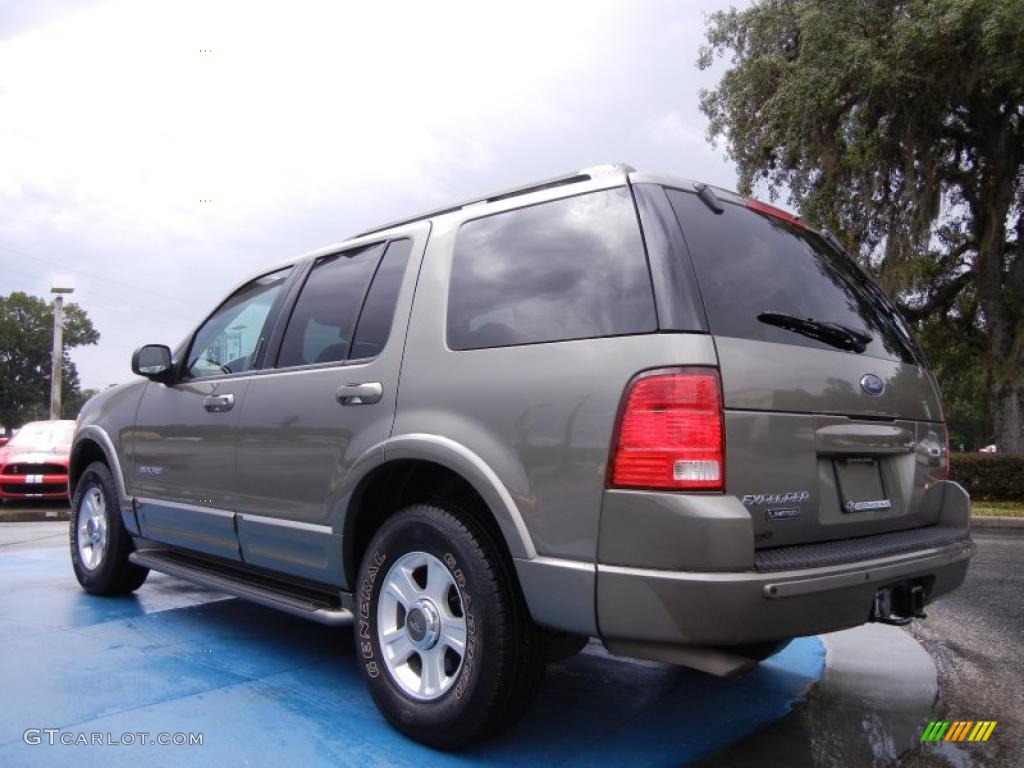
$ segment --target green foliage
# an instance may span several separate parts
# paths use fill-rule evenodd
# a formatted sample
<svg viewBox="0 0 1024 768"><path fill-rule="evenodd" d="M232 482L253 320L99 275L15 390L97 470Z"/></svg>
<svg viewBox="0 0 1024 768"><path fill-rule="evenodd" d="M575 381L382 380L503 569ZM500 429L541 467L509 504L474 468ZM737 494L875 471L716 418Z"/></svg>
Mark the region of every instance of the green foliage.
<svg viewBox="0 0 1024 768"><path fill-rule="evenodd" d="M888 251L908 258L918 254L913 247L929 236L945 187L974 180L955 178L963 163L976 161L972 124L1012 107L1004 119L1010 119L1024 98L1024 4L1019 0L880 0L871 2L840 0L765 0L746 10L713 13L699 64L707 67L716 53L733 51L733 65L716 89L702 94L702 108L710 119L709 135L727 137L731 155L739 166L741 188L748 192L759 176L777 188L788 187L807 218L845 233L849 245L866 254L889 237Z"/></svg>
<svg viewBox="0 0 1024 768"><path fill-rule="evenodd" d="M10 429L30 420L48 417L52 358L53 306L42 299L19 291L0 298L0 425ZM98 343L99 335L84 311L76 304L71 303L64 306L64 346L62 382L63 415L73 417L80 406L79 377L76 367L69 357L68 350L74 347Z"/></svg>
<svg viewBox="0 0 1024 768"><path fill-rule="evenodd" d="M71 393L70 396L62 397L62 410L65 418L76 418L87 401L95 395L99 393L99 390L94 388L88 388L75 392Z"/></svg>
<svg viewBox="0 0 1024 768"><path fill-rule="evenodd" d="M966 340L964 336L949 332L948 324L935 320L922 320L916 324L915 333L939 382L951 446L957 451L962 445L964 450L975 451L993 442L993 424L989 401L985 367L984 351Z"/></svg>
<svg viewBox="0 0 1024 768"><path fill-rule="evenodd" d="M732 64L716 88L701 94L701 107L710 120L709 138L723 137L739 170L741 189L748 194L763 183L774 198L784 189L810 223L830 228L850 251L877 270L883 287L902 302L909 320L931 324L932 349L967 344L970 364L980 356L985 402L990 403L994 433L1004 450L1024 451L1024 176L1024 0L761 0L748 8L712 14L698 64L707 68L717 56L730 54Z"/></svg>
<svg viewBox="0 0 1024 768"><path fill-rule="evenodd" d="M951 479L963 485L971 495L979 500L1007 500L1024 501L1024 456L1017 454L1003 454L971 453L963 454L951 453Z"/></svg>

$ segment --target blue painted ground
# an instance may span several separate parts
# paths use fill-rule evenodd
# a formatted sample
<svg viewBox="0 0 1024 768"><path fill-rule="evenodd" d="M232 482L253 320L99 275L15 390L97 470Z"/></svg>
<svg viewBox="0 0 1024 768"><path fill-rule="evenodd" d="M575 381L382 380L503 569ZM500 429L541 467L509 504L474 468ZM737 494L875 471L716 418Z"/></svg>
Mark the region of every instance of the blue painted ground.
<svg viewBox="0 0 1024 768"><path fill-rule="evenodd" d="M73 760L80 766L350 766L549 765L678 766L720 749L785 715L823 671L823 647L817 638L800 639L741 681L726 681L682 669L610 657L594 644L570 661L551 666L540 697L524 721L494 742L457 755L440 754L409 741L392 731L376 711L358 676L350 630L323 627L154 574L136 595L123 598L92 598L77 587L64 548L0 554L0 766L58 766ZM203 746L117 745L73 746L23 743L23 733L30 728L106 734L118 741L123 733L203 732Z"/></svg>

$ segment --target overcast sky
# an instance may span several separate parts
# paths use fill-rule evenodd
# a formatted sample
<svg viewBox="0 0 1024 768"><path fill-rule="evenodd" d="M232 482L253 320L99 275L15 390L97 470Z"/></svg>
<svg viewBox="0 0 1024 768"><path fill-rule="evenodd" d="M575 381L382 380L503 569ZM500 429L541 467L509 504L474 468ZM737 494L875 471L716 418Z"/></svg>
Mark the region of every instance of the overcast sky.
<svg viewBox="0 0 1024 768"><path fill-rule="evenodd" d="M142 342L176 344L237 282L268 264L338 241L368 226L471 196L600 163L619 162L735 188L735 168L705 141L706 120L698 109L698 89L714 85L723 68L701 73L695 65L706 13L731 4L717 0L675 0L466 2L174 2L36 0L0 9L0 295L17 289L48 297L53 274L71 274L77 287L73 299L85 308L102 336L99 345L72 351L84 386L101 388L130 378L129 355Z"/></svg>

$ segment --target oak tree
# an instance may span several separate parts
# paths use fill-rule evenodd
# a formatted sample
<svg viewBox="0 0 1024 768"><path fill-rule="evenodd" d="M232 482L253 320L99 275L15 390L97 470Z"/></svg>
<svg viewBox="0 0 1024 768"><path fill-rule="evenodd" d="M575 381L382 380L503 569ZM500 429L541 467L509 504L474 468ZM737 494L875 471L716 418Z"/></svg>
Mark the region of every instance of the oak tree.
<svg viewBox="0 0 1024 768"><path fill-rule="evenodd" d="M1024 0L761 0L750 7L711 14L698 65L707 69L717 57L730 55L730 66L715 88L701 93L701 108L710 119L709 137L723 138L738 167L742 192L765 186L772 197L785 193L809 222L829 228L849 250L876 270L883 287L899 300L911 322L932 324L932 344L969 344L981 361L996 440L1001 450L1024 453L1024 71Z"/></svg>
<svg viewBox="0 0 1024 768"><path fill-rule="evenodd" d="M48 418L52 361L53 306L42 299L19 291L0 297L0 426L9 429L20 427L25 421ZM71 361L68 351L74 347L98 343L99 334L86 314L77 304L69 303L64 306L64 351L62 363L62 390L63 416L74 418L80 405L80 384L76 365Z"/></svg>

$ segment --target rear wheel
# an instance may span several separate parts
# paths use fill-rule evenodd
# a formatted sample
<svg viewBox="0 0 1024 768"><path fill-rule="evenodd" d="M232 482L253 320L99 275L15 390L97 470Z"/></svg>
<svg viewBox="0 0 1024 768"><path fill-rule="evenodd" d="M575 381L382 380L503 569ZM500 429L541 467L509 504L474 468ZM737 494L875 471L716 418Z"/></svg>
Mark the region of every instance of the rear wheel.
<svg viewBox="0 0 1024 768"><path fill-rule="evenodd" d="M356 638L361 671L378 708L394 727L413 739L437 748L456 748L472 743L517 720L532 701L542 681L547 651L541 631L532 623L510 567L485 529L469 516L453 509L429 505L417 505L403 509L386 521L371 541L360 568Z"/></svg>
<svg viewBox="0 0 1024 768"><path fill-rule="evenodd" d="M132 548L132 541L121 520L119 500L112 476L107 466L101 462L94 462L88 466L77 483L71 505L70 524L70 544L72 564L77 580L88 593L100 595L124 594L135 590L144 583L150 571L127 561Z"/></svg>

